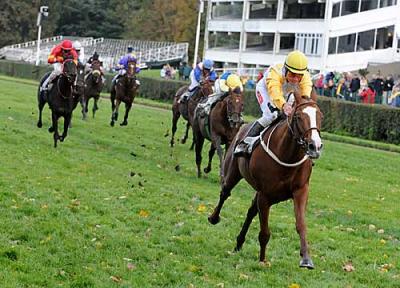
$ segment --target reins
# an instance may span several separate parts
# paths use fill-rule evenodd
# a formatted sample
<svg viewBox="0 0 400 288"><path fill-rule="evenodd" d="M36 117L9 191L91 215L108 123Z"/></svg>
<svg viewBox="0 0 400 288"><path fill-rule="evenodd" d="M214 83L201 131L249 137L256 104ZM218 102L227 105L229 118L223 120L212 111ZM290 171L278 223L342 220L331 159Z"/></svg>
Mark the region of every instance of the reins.
<svg viewBox="0 0 400 288"><path fill-rule="evenodd" d="M269 147L270 143L270 140L274 132L277 127L286 122L281 121L274 126L268 137L267 144L263 141L263 135L266 133L267 129L264 130L260 135L260 141L261 145L266 153L275 161L282 166L287 167L296 167L304 163L309 157L309 155L305 154L303 158L301 160L294 163L287 163L280 160L273 152ZM289 127L290 127L288 120L287 122Z"/></svg>

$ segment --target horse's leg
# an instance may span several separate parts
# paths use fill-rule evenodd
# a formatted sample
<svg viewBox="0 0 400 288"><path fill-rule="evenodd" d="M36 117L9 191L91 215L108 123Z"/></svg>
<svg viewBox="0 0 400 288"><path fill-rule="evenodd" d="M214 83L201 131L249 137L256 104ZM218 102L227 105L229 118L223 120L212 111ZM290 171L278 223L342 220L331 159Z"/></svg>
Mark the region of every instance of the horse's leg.
<svg viewBox="0 0 400 288"><path fill-rule="evenodd" d="M174 141L174 137L177 130L177 123L180 117L180 113L179 110L173 108L172 111L173 115L172 122L172 134L170 144L171 147L173 147L175 142Z"/></svg>
<svg viewBox="0 0 400 288"><path fill-rule="evenodd" d="M42 111L46 102L42 98L40 94L38 97L38 104L39 114L39 118L37 123L37 127L40 128L42 127Z"/></svg>
<svg viewBox="0 0 400 288"><path fill-rule="evenodd" d="M208 218L209 222L214 225L220 221L220 213L223 205L226 199L231 195L231 191L241 179L242 177L239 170L238 163L238 157L233 157L232 152L234 151L229 150L225 158L224 163L224 171L226 172L221 182L221 188L220 197L219 201L212 214Z"/></svg>
<svg viewBox="0 0 400 288"><path fill-rule="evenodd" d="M63 133L60 138L59 138L62 143L67 136L68 130L68 129L70 125L72 116L72 113L68 113L68 114L64 116L64 128Z"/></svg>
<svg viewBox="0 0 400 288"><path fill-rule="evenodd" d="M245 238L252 221L257 214L258 213L257 200L257 194L256 194L249 209L248 210L246 219L238 236L237 237L237 243L235 249L235 251L240 251L245 241Z"/></svg>
<svg viewBox="0 0 400 288"><path fill-rule="evenodd" d="M302 258L300 262L300 267L302 267L310 269L314 269L314 265L309 255L308 250L308 246L306 237L307 231L305 220L305 212L307 203L308 195L308 185L305 186L295 191L293 194L294 209L296 221L296 230L300 237L300 255Z"/></svg>
<svg viewBox="0 0 400 288"><path fill-rule="evenodd" d="M268 224L270 208L270 204L269 204L267 199L266 198L261 192L257 192L257 203L259 215L260 225L260 230L258 238L259 238L260 250L259 260L261 263L265 263L266 246L270 238L270 232Z"/></svg>
<svg viewBox="0 0 400 288"><path fill-rule="evenodd" d="M86 104L87 106L86 99L88 97L82 97L80 102L82 110L81 111L82 115L82 119L85 120L86 120Z"/></svg>
<svg viewBox="0 0 400 288"><path fill-rule="evenodd" d="M93 114L93 118L95 118L95 114L98 109L97 103L99 98L96 96L94 98L94 104L92 110Z"/></svg>
<svg viewBox="0 0 400 288"><path fill-rule="evenodd" d="M132 106L132 103L125 103L125 113L123 122L119 125L122 126L126 126L128 123L127 118L128 120L128 116Z"/></svg>
<svg viewBox="0 0 400 288"><path fill-rule="evenodd" d="M110 125L113 126L114 126L115 121L117 121L118 115L118 111L120 103L120 100L114 100L116 101L112 101L112 114L111 121Z"/></svg>
<svg viewBox="0 0 400 288"><path fill-rule="evenodd" d="M205 167L203 171L206 173L209 173L211 171L212 167L211 168L212 164L212 159L215 153L216 148L215 147L212 142L211 144L208 156L209 156L209 159L207 167Z"/></svg>
<svg viewBox="0 0 400 288"><path fill-rule="evenodd" d="M195 138L196 136L195 149L196 161L197 171L197 175L199 179L201 176L201 172L202 150L204 142L204 138L199 131L198 133L197 131Z"/></svg>
<svg viewBox="0 0 400 288"><path fill-rule="evenodd" d="M224 152L221 146L221 137L216 137L215 140L216 148L220 163L220 175L222 181L224 174L223 160L224 158Z"/></svg>
<svg viewBox="0 0 400 288"><path fill-rule="evenodd" d="M185 144L188 137L189 129L190 129L190 125L189 121L187 121L186 126L185 134L184 135L181 139L181 143L184 144ZM194 144L193 146L194 141L192 141L191 151L192 149L193 151Z"/></svg>
<svg viewBox="0 0 400 288"><path fill-rule="evenodd" d="M58 129L58 115L56 115L56 113L52 111L52 127L51 127L53 130L54 148L58 147L57 146L57 142L59 138ZM49 130L50 132L50 129Z"/></svg>

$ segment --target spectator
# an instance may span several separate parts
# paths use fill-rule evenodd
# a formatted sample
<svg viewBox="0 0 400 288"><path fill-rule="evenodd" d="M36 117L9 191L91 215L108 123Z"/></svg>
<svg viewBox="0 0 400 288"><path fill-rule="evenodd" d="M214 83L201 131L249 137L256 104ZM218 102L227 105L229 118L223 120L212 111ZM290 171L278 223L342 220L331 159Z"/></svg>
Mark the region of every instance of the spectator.
<svg viewBox="0 0 400 288"><path fill-rule="evenodd" d="M382 103L382 99L384 84L384 82L381 76L379 75L373 75L372 84L373 88L376 93L375 102L376 104L380 104Z"/></svg>
<svg viewBox="0 0 400 288"><path fill-rule="evenodd" d="M162 69L160 71L160 77L162 78L166 78L166 72L167 68L165 64Z"/></svg>
<svg viewBox="0 0 400 288"><path fill-rule="evenodd" d="M349 91L350 89L349 100L355 102L357 101L358 93L358 92L360 88L360 79L356 73L352 78L350 82Z"/></svg>
<svg viewBox="0 0 400 288"><path fill-rule="evenodd" d="M324 95L324 77L323 73L321 73L317 75L317 78L314 85L317 91L317 94L320 95Z"/></svg>
<svg viewBox="0 0 400 288"><path fill-rule="evenodd" d="M360 94L361 100L362 98L362 103L367 104L373 104L375 103L375 99L376 93L374 90L372 85L370 83L367 88L363 90Z"/></svg>
<svg viewBox="0 0 400 288"><path fill-rule="evenodd" d="M394 84L394 80L392 76L393 75L389 75L385 78L387 79L384 81L383 93L383 97L382 104L388 104L388 99L391 97L392 91Z"/></svg>
<svg viewBox="0 0 400 288"><path fill-rule="evenodd" d="M190 74L192 70L192 68L186 63L184 63L183 74L183 79L185 80L189 80Z"/></svg>
<svg viewBox="0 0 400 288"><path fill-rule="evenodd" d="M345 79L343 78L341 78L338 82L336 90L336 97L344 100L346 99L347 89L346 85L345 84Z"/></svg>
<svg viewBox="0 0 400 288"><path fill-rule="evenodd" d="M178 69L179 76L179 80L184 80L184 75L183 77L184 71L184 69L186 62L180 62Z"/></svg>

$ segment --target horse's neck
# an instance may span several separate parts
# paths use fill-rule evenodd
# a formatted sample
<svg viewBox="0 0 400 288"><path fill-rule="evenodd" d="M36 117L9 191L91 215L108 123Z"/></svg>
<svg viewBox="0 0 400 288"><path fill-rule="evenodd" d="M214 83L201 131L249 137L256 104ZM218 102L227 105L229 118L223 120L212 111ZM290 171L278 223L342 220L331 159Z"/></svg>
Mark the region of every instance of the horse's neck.
<svg viewBox="0 0 400 288"><path fill-rule="evenodd" d="M266 144L268 143L268 139L270 138L269 148L277 155L280 160L287 162L294 162L293 159L297 160L299 158L303 157L300 152L300 147L297 143L288 126L287 120L282 120L281 122L274 124L279 126L274 130L274 126L264 135L263 139ZM269 133L273 133L271 137Z"/></svg>

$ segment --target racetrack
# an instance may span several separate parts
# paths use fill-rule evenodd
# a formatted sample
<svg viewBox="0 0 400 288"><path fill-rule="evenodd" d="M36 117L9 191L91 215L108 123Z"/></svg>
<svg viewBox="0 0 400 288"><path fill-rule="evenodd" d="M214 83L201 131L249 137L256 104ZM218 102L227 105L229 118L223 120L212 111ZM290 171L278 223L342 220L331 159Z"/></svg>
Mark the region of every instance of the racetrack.
<svg viewBox="0 0 400 288"><path fill-rule="evenodd" d="M44 128L37 129L36 87L20 82L16 83L0 79L0 218L0 282L2 287L28 286L33 287L188 287L192 284L196 287L286 287L296 283L301 287L397 287L400 282L399 174L400 166L399 154L334 142L326 141L324 154L314 167L307 217L311 255L317 268L312 271L298 269L299 240L295 231L292 202L282 203L272 208L270 223L272 235L267 251L270 268L258 265L258 220L254 221L241 253L232 254L234 242L254 193L244 182L234 190L221 213L221 223L216 226L209 225L206 217L218 200L219 190L216 161L209 177L197 179L193 152L188 150L188 145L179 144L173 149L169 148L171 111L133 106L127 127L109 127L110 104L108 99L102 99L96 117L85 122L80 119L80 107L74 112L73 127L65 141L56 150L52 146L52 137L47 131L50 121L50 110L44 109ZM177 134L178 138L183 134L184 126L181 121ZM354 268L353 272L344 272L344 264ZM205 165L207 149L204 149L203 160Z"/></svg>

